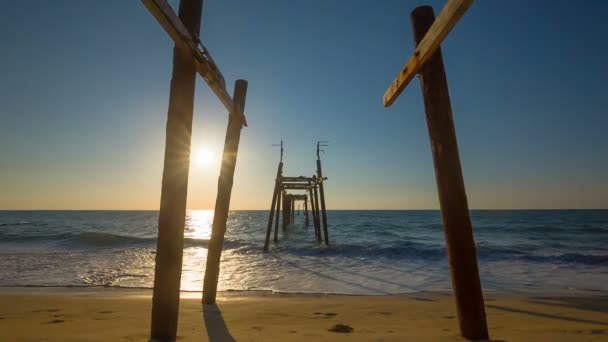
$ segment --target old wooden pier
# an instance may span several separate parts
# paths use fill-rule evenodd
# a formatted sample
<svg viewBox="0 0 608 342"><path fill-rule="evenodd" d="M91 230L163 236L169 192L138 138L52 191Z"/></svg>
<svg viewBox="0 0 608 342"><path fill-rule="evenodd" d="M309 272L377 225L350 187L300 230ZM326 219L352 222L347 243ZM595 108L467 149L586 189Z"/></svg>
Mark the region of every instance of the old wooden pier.
<svg viewBox="0 0 608 342"><path fill-rule="evenodd" d="M295 216L295 205L297 201L302 201L304 205L305 225L309 226L308 202L310 205L314 228L315 238L319 241L329 245L329 239L324 189L324 181L328 179L322 176L322 171L320 153L320 147L326 146L322 140L317 143L317 170L316 174L310 177L302 176L283 176L283 143L281 140L281 156L277 171L270 209L264 247L264 251L268 251L273 225L274 222L274 241L278 242L278 233L279 219L282 206L282 228L284 229L290 224L294 222ZM321 222L323 225L323 231L321 231ZM300 191L300 193L294 193L294 191Z"/></svg>

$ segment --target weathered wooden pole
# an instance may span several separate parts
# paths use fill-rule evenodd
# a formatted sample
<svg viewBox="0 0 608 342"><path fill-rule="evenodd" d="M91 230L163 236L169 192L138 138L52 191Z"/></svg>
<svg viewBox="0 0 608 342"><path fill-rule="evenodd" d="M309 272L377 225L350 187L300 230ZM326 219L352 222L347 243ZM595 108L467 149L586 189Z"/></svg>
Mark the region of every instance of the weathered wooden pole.
<svg viewBox="0 0 608 342"><path fill-rule="evenodd" d="M295 222L295 200L293 197L291 200L291 223Z"/></svg>
<svg viewBox="0 0 608 342"><path fill-rule="evenodd" d="M316 222L315 222L317 233L317 238L320 243L322 241L322 237L320 225L320 216L319 199L317 187L319 186L315 185L313 189L314 195L315 204L316 216ZM317 176L313 176L314 179Z"/></svg>
<svg viewBox="0 0 608 342"><path fill-rule="evenodd" d="M236 80L233 98L235 108L230 114L226 134L222 161L218 183L218 189L214 214L211 237L209 242L203 288L203 302L207 304L211 304L215 303L220 268L220 263L228 217L230 204L231 194L241 132L244 121L244 111L247 88L247 81L243 80Z"/></svg>
<svg viewBox="0 0 608 342"><path fill-rule="evenodd" d="M304 197L304 206L305 222L305 226L309 227L309 222L308 205L308 201L307 197Z"/></svg>
<svg viewBox="0 0 608 342"><path fill-rule="evenodd" d="M313 224L315 233L315 237L318 238L317 222L316 211L314 201L314 197L313 188L311 185L309 188L309 197L311 205L311 210L313 218Z"/></svg>
<svg viewBox="0 0 608 342"><path fill-rule="evenodd" d="M278 240L278 235L279 219L281 210L282 196L283 191L280 189L278 194L277 203L276 216L275 221L274 238L274 242L277 242Z"/></svg>
<svg viewBox="0 0 608 342"><path fill-rule="evenodd" d="M280 162L278 167L277 172L271 205L268 221L266 236L264 248L264 251L267 251L269 246L271 232L274 214L275 208L278 204L278 199L280 191L280 183L281 183L280 179L282 172L283 162Z"/></svg>
<svg viewBox="0 0 608 342"><path fill-rule="evenodd" d="M328 235L328 230L326 210L326 206L325 202L323 178L322 172L321 161L320 159L317 159L317 171L319 182L320 180L319 186L319 190L321 205L323 223L324 233L325 244L327 245L329 244Z"/></svg>
<svg viewBox="0 0 608 342"><path fill-rule="evenodd" d="M420 79L433 157L440 204L442 214L453 288L456 299L460 330L463 337L474 340L484 340L489 339L483 297L478 268L475 246L462 173L454 124L445 71L440 47L420 70ZM423 6L415 9L411 14L411 19L416 45L418 45L434 21L435 17L431 6Z"/></svg>
<svg viewBox="0 0 608 342"><path fill-rule="evenodd" d="M289 225L291 217L291 200L290 196L284 193L283 196L284 201L283 202L283 224L282 228L284 229Z"/></svg>
<svg viewBox="0 0 608 342"><path fill-rule="evenodd" d="M157 244L155 260L155 270L151 322L151 340L166 341L174 341L176 337L178 320L185 220L193 111L196 71L192 57L188 51L175 46L173 54L173 67L168 110L163 176L162 181ZM179 7L179 17L188 30L198 36L202 11L202 0L181 0Z"/></svg>

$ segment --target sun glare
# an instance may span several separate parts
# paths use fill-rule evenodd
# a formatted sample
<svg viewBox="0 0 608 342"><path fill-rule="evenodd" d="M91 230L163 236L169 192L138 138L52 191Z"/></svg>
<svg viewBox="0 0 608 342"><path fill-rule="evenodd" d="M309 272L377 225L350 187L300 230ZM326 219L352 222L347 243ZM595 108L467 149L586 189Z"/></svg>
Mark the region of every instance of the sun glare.
<svg viewBox="0 0 608 342"><path fill-rule="evenodd" d="M192 158L192 165L196 167L202 168L206 168L214 164L216 160L215 155L210 149L206 148L198 148L200 149L193 150L191 160Z"/></svg>

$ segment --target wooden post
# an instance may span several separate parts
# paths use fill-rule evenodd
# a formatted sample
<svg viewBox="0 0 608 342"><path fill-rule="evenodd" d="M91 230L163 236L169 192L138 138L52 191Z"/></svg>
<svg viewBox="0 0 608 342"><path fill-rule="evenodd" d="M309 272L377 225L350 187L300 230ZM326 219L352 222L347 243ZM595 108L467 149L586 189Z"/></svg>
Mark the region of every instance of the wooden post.
<svg viewBox="0 0 608 342"><path fill-rule="evenodd" d="M264 248L264 252L268 250L273 220L275 208L277 206L280 189L280 185L281 183L280 179L282 172L283 163L280 162L278 167L277 172L271 205L268 221L266 236Z"/></svg>
<svg viewBox="0 0 608 342"><path fill-rule="evenodd" d="M311 186L309 189L309 197L311 205L311 209L313 220L313 224L315 233L315 237L318 238L317 223L316 211L314 201L313 187Z"/></svg>
<svg viewBox="0 0 608 342"><path fill-rule="evenodd" d="M214 214L211 237L208 246L207 260L203 288L203 302L207 304L211 304L215 303L220 267L221 256L229 211L234 174L236 164L241 131L244 122L243 117L247 88L247 81L243 80L236 80L233 98L235 108L230 114L226 134L222 161L218 183L218 189Z"/></svg>
<svg viewBox="0 0 608 342"><path fill-rule="evenodd" d="M321 230L320 225L320 216L319 199L317 187L317 185L315 185L313 190L314 192L315 205L316 215L316 222L315 222L317 233L317 238L320 243L322 240ZM313 176L314 179L317 176Z"/></svg>
<svg viewBox="0 0 608 342"><path fill-rule="evenodd" d="M328 229L326 211L326 207L324 193L324 185L322 172L321 161L320 159L317 159L317 170L319 181L320 179L319 189L321 204L323 222L324 234L325 244L327 245L329 244L328 235Z"/></svg>
<svg viewBox="0 0 608 342"><path fill-rule="evenodd" d="M295 200L293 197L291 200L291 223L295 222Z"/></svg>
<svg viewBox="0 0 608 342"><path fill-rule="evenodd" d="M278 240L278 234L279 218L281 209L282 197L282 191L283 190L279 189L277 201L277 205L275 222L274 237L274 242L277 242Z"/></svg>
<svg viewBox="0 0 608 342"><path fill-rule="evenodd" d="M308 200L306 196L304 199L304 204L305 222L305 226L309 227L309 222L308 205Z"/></svg>
<svg viewBox="0 0 608 342"><path fill-rule="evenodd" d="M291 217L291 200L290 196L284 193L283 196L283 223L282 228L285 229L289 225Z"/></svg>
<svg viewBox="0 0 608 342"><path fill-rule="evenodd" d="M484 340L489 339L483 297L477 262L476 251L459 157L457 141L447 83L440 47L420 70L420 78L433 157L440 204L441 209L453 286L456 301L461 334L465 338L475 340ZM431 6L423 6L415 9L411 14L415 43L419 44L435 19Z"/></svg>
<svg viewBox="0 0 608 342"><path fill-rule="evenodd" d="M175 46L173 54L173 67L170 91L167 124L163 176L162 181L157 244L155 260L155 270L151 322L151 340L175 341L177 330L180 294L183 248L191 138L196 71L191 55L185 50ZM179 8L179 17L189 31L198 34L200 30L200 25L202 10L202 0L181 0Z"/></svg>

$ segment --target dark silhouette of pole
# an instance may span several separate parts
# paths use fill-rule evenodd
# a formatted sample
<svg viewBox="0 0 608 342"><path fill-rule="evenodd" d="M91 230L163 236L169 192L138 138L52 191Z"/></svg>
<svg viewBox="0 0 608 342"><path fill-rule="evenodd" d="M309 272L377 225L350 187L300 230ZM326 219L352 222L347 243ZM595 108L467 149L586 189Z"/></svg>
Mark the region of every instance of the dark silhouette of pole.
<svg viewBox="0 0 608 342"><path fill-rule="evenodd" d="M278 200L280 189L280 183L281 183L280 179L282 172L283 163L280 162L277 170L277 174L275 180L275 185L272 198L271 207L269 215L267 229L264 250L267 251L269 245L272 226L275 208L278 204Z"/></svg>
<svg viewBox="0 0 608 342"><path fill-rule="evenodd" d="M229 211L231 195L240 139L241 130L245 121L243 116L247 89L247 81L243 80L236 80L233 98L235 108L230 114L226 134L222 161L218 183L218 189L214 214L211 237L208 246L208 250L203 288L203 302L207 304L211 304L215 303L220 267L221 256Z"/></svg>
<svg viewBox="0 0 608 342"><path fill-rule="evenodd" d="M274 237L274 242L278 242L278 235L279 219L281 210L281 206L283 193L281 189L279 189L277 201L277 205L275 222Z"/></svg>
<svg viewBox="0 0 608 342"><path fill-rule="evenodd" d="M476 252L459 155L446 76L440 47L420 70L420 79L433 157L440 204L444 227L453 288L455 295L461 334L465 338L475 340L485 340L489 339L483 297L477 262ZM436 18L430 5L415 8L410 17L413 28L415 43L418 45Z"/></svg>
<svg viewBox="0 0 608 342"><path fill-rule="evenodd" d="M194 98L196 71L190 52L174 46L173 66L166 131L166 139L158 229L158 235L155 262L155 270L151 322L151 340L175 341L177 330L179 306L185 220L191 139ZM198 36L202 11L202 0L181 0L179 7L178 16L188 30Z"/></svg>
<svg viewBox="0 0 608 342"><path fill-rule="evenodd" d="M284 193L283 196L283 223L282 228L284 229L289 225L291 218L291 200L290 196Z"/></svg>
<svg viewBox="0 0 608 342"><path fill-rule="evenodd" d="M307 197L304 197L304 206L305 222L305 226L309 227L309 222L308 205L308 201Z"/></svg>
<svg viewBox="0 0 608 342"><path fill-rule="evenodd" d="M318 178L320 182L319 185L319 191L321 206L323 223L324 233L325 244L327 245L329 244L328 235L328 230L326 210L326 206L325 202L323 178L321 164L321 160L317 158L317 168Z"/></svg>
<svg viewBox="0 0 608 342"><path fill-rule="evenodd" d="M317 221L316 211L315 207L314 198L313 188L314 187L310 186L309 191L309 197L311 205L311 213L312 211L314 229L315 233L315 237L318 238Z"/></svg>
<svg viewBox="0 0 608 342"><path fill-rule="evenodd" d="M320 227L320 218L319 199L317 185L315 185L313 189L314 195L315 204L316 216L316 220L315 224L317 233L317 238L320 243L322 240L321 232ZM313 176L314 179L317 176Z"/></svg>

